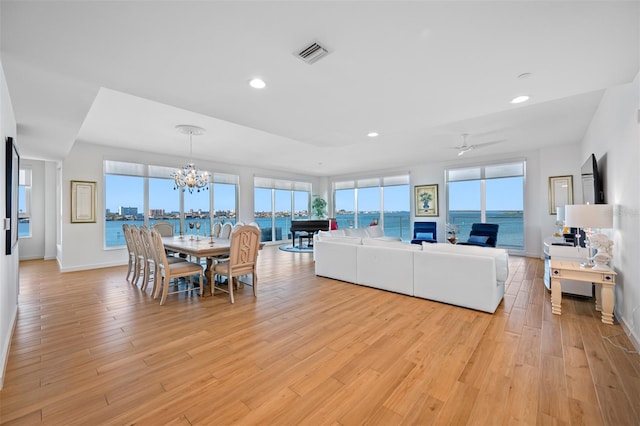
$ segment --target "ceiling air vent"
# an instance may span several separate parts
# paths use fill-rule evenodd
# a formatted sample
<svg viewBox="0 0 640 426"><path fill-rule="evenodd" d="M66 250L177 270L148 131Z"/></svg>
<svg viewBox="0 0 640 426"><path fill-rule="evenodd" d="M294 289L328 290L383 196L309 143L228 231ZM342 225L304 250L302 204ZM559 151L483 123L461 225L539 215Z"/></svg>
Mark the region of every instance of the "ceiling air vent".
<svg viewBox="0 0 640 426"><path fill-rule="evenodd" d="M313 43L306 47L296 54L302 59L302 60L310 64L314 63L329 53L328 50L323 47L317 43Z"/></svg>

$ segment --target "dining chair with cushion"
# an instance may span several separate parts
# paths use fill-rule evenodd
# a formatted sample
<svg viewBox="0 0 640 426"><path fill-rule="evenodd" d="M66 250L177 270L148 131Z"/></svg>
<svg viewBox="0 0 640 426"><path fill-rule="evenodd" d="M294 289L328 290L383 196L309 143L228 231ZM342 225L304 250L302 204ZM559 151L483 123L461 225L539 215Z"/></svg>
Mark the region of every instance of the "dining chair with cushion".
<svg viewBox="0 0 640 426"><path fill-rule="evenodd" d="M134 248L136 257L136 261L134 274L132 278L131 284L138 285L138 280L142 277L144 282L145 269L146 265L146 257L142 240L139 227L131 224L130 229L131 238L134 244Z"/></svg>
<svg viewBox="0 0 640 426"><path fill-rule="evenodd" d="M159 232L162 237L174 237L174 229L173 225L169 222L164 221L160 221L153 224L152 228ZM171 256L177 255L174 251L167 250L167 255Z"/></svg>
<svg viewBox="0 0 640 426"><path fill-rule="evenodd" d="M229 222L227 222L223 224L221 229L219 238L224 239L229 239L233 229L233 225Z"/></svg>
<svg viewBox="0 0 640 426"><path fill-rule="evenodd" d="M222 226L220 222L215 222L213 226L212 235L213 238L219 238Z"/></svg>
<svg viewBox="0 0 640 426"><path fill-rule="evenodd" d="M138 258L135 249L135 244L132 239L130 225L124 223L122 226L124 236L128 253L128 269L126 277L126 280L128 280L132 273L136 270Z"/></svg>
<svg viewBox="0 0 640 426"><path fill-rule="evenodd" d="M153 224L152 228L159 232L162 237L170 237L174 236L174 229L173 225L169 222L164 221L160 221Z"/></svg>
<svg viewBox="0 0 640 426"><path fill-rule="evenodd" d="M143 280L140 290L145 291L147 288L152 276L153 276L154 288L157 286L157 277L158 267L154 250L153 249L153 243L151 239L151 231L145 226L141 226L139 229L139 233L145 256Z"/></svg>
<svg viewBox="0 0 640 426"><path fill-rule="evenodd" d="M193 276L198 274L200 294L203 295L203 269L201 264L185 261L181 261L170 263L167 257L161 235L156 231L152 229L151 234L156 261L159 266L159 273L154 284L155 290L154 299L161 295L160 305L164 305L169 294L192 291L194 289L193 284ZM175 291L169 292L169 282L173 279L181 278L182 277L189 277L189 284L181 291L178 287Z"/></svg>
<svg viewBox="0 0 640 426"><path fill-rule="evenodd" d="M260 230L254 226L246 225L236 229L231 235L229 254L227 258L220 259L213 266L212 276L218 275L227 277L227 289L222 288L214 282L211 288L211 294L214 295L216 289L230 294L230 302L234 304L234 278L245 275L252 274L252 284L254 297L257 297L257 274L256 270L257 258L260 246Z"/></svg>

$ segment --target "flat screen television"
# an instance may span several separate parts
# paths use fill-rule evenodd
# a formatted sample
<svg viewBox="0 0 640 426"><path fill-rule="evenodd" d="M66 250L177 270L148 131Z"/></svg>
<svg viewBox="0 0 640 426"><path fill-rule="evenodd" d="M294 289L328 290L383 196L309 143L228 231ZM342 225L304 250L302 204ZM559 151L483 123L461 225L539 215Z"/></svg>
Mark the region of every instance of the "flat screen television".
<svg viewBox="0 0 640 426"><path fill-rule="evenodd" d="M581 167L581 181L582 187L583 203L587 204L604 204L604 193L602 187L602 180L598 170L597 162L594 154L591 154L590 156Z"/></svg>

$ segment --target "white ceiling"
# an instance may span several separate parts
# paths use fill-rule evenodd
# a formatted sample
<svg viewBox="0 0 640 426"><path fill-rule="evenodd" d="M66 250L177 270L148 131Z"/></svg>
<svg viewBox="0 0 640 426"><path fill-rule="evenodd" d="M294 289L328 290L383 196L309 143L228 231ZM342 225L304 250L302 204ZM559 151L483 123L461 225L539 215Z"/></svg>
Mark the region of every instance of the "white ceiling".
<svg viewBox="0 0 640 426"><path fill-rule="evenodd" d="M173 128L179 124L194 124L208 129L206 135L194 137L194 158L322 176L386 169L455 158L462 133L469 133L469 144L500 140L505 141L464 155L481 156L580 141L606 87L632 82L639 70L639 3L610 1L528 2L315 1L23 2L3 0L0 4L2 60L18 126L18 142L24 157L58 160L66 156L76 140L188 157L188 140ZM293 54L314 40L326 46L331 53L311 66ZM269 85L260 92L247 86L249 79L260 75ZM513 105L508 102L520 93L532 96L526 104ZM365 136L372 130L381 133L375 140ZM531 73L530 78L517 78L521 73Z"/></svg>

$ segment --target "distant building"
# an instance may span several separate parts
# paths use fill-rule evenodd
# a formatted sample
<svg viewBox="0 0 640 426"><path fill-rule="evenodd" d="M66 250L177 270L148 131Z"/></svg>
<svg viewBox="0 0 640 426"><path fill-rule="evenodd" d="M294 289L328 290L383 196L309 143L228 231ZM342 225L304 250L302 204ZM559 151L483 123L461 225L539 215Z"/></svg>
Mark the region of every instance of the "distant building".
<svg viewBox="0 0 640 426"><path fill-rule="evenodd" d="M149 217L160 217L164 216L165 212L164 209L150 209L149 212Z"/></svg>
<svg viewBox="0 0 640 426"><path fill-rule="evenodd" d="M138 212L138 208L136 207L126 207L120 206L118 209L118 214L122 216L137 216Z"/></svg>

